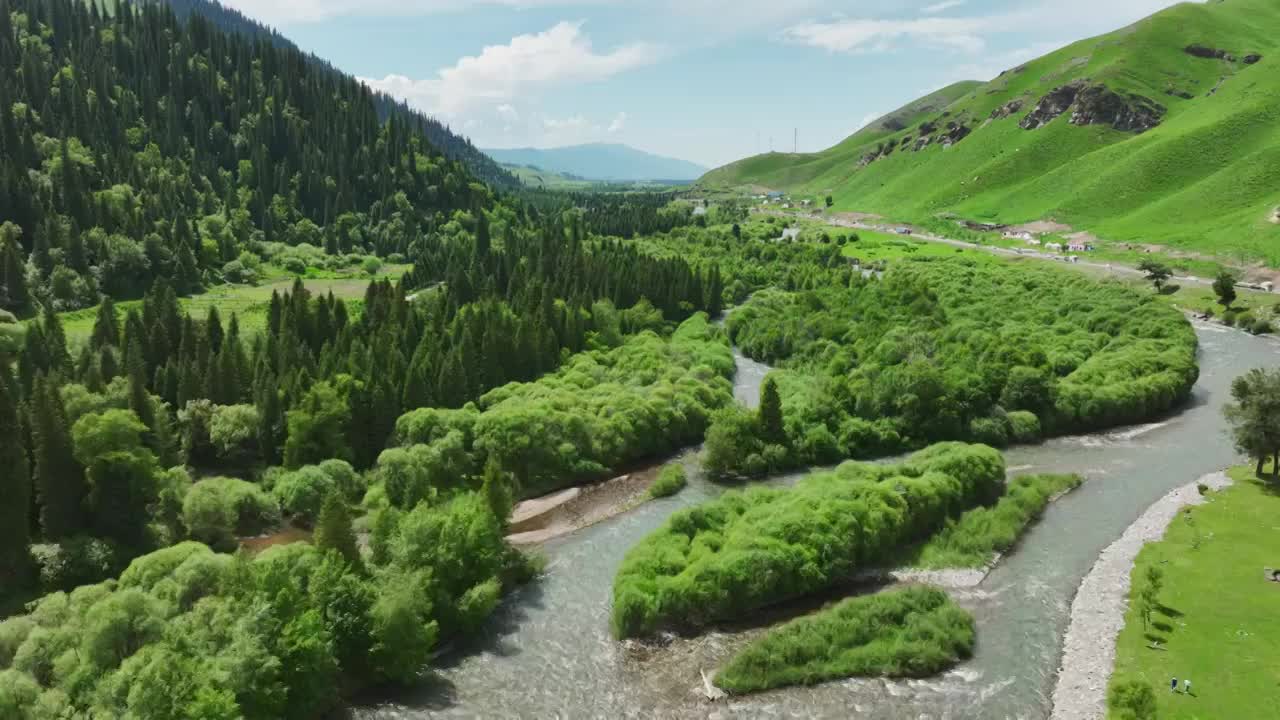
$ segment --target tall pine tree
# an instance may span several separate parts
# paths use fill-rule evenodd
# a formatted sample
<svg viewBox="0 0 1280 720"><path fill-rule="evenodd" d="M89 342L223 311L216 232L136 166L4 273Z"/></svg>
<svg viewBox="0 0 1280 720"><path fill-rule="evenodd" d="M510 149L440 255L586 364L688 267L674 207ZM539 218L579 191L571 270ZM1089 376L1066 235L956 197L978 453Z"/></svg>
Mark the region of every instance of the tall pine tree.
<svg viewBox="0 0 1280 720"><path fill-rule="evenodd" d="M75 458L69 424L57 383L44 375L36 379L33 399L30 405L34 450L37 492L41 509L40 516L44 536L49 539L60 539L82 531L85 524L85 504L88 491L84 470Z"/></svg>
<svg viewBox="0 0 1280 720"><path fill-rule="evenodd" d="M31 534L29 513L32 490L26 450L22 443L23 433L21 428L15 387L6 368L0 367L0 499L0 562L0 586L9 588L22 586L29 563L28 549Z"/></svg>

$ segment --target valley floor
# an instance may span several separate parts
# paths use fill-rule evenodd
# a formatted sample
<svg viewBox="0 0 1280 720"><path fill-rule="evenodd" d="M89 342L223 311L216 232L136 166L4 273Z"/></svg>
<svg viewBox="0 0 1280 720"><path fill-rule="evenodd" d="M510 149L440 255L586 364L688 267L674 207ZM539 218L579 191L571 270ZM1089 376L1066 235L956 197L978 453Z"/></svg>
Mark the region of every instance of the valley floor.
<svg viewBox="0 0 1280 720"><path fill-rule="evenodd" d="M1251 467L1231 470L1234 486L1219 493L1211 493L1203 506L1190 510L1172 524L1161 541L1147 545L1138 556L1131 575L1135 584L1140 584L1149 566L1161 567L1164 579L1158 607L1146 629L1134 602L1129 607L1116 646L1115 680L1138 680L1149 683L1156 691L1159 719L1170 720L1205 718L1280 718L1275 701L1280 690L1280 626L1275 613L1280 604L1280 584L1264 579L1264 569L1280 567L1280 483L1256 478ZM1172 677L1179 678L1179 693L1169 691ZM1192 694L1181 692L1186 679L1192 680Z"/></svg>

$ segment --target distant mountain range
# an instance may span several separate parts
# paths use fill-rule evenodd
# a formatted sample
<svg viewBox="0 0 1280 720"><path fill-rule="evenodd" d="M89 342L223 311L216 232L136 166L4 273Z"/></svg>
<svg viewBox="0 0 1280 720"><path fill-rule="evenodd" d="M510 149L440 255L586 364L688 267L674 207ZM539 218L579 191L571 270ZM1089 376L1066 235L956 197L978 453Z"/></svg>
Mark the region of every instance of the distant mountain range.
<svg viewBox="0 0 1280 720"><path fill-rule="evenodd" d="M543 170L598 181L693 181L707 172L707 168L687 161L655 155L620 144L596 143L547 149L525 148L503 149L486 149L482 151L498 162L506 165L529 166Z"/></svg>

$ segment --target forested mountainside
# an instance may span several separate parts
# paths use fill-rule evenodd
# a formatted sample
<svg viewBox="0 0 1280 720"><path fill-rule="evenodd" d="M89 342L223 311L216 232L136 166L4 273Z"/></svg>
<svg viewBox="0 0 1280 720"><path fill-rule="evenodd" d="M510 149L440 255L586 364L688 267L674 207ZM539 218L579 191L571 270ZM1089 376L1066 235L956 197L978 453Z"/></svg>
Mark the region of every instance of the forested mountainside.
<svg viewBox="0 0 1280 720"><path fill-rule="evenodd" d="M0 6L0 108L0 207L4 207L4 307L22 314L39 298L65 308L94 303L97 290L119 297L137 296L157 278L169 279L180 294L216 281L223 264L266 243L309 244L331 252L408 253L414 240L444 224L454 211L492 207L492 191L474 182L462 164L440 155L422 132L422 125L396 113L383 122L374 95L364 86L314 62L300 52L218 30L202 17L183 25L166 6L121 4L107 16L95 5L62 1L5 0Z"/></svg>
<svg viewBox="0 0 1280 720"><path fill-rule="evenodd" d="M707 174L701 182L708 187L758 187L833 197L836 209L884 214L901 221L922 221L943 212L988 222L1017 223L1051 219L1095 232L1105 240L1137 241L1221 256L1280 263L1280 194L1280 75L1273 67L1279 59L1280 6L1270 0L1216 0L1180 4L1113 33L1079 42L1012 69L988 83L955 85L891 115L902 123L876 123L824 152L796 155L775 153L745 159Z"/></svg>
<svg viewBox="0 0 1280 720"><path fill-rule="evenodd" d="M469 139L455 133L444 123L409 107L404 102L376 91L375 100L380 115L385 119L398 113L405 122L418 125L418 129L434 147L450 159L462 162L474 176L492 186L507 189L515 188L518 183L508 172L472 144ZM226 32L243 34L251 37L264 39L281 48L294 50L298 49L294 43L274 29L266 26L214 0L152 0L168 4L181 21L187 21L192 15L204 18ZM324 59L309 54L311 61L335 73L340 73Z"/></svg>

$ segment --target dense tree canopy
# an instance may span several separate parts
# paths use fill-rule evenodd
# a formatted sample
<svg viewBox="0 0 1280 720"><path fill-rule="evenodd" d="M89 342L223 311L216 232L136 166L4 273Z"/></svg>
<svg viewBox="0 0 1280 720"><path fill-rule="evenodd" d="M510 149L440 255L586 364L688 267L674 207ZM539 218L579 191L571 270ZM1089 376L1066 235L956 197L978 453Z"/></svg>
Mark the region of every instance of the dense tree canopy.
<svg viewBox="0 0 1280 720"><path fill-rule="evenodd" d="M781 364L787 371L774 374L782 397L787 443L768 437L767 428L731 408L719 417L707 438L714 471L754 474L781 467L832 462L842 457L868 457L945 440L971 440L999 446L1049 433L1083 432L1141 421L1175 406L1187 397L1198 376L1195 334L1181 314L1129 289L1046 268L975 263L961 259L900 261L880 279L856 276L846 286L794 292L761 291L728 318L730 337L752 358Z"/></svg>
<svg viewBox="0 0 1280 720"><path fill-rule="evenodd" d="M920 452L901 465L845 464L834 472L813 474L791 489L759 487L723 495L719 499L677 513L627 554L614 582L612 626L619 638L649 635L666 628L697 627L821 590L852 576L856 570L874 566L913 541L924 540L966 509L993 501L1001 492L1006 468L1000 453L988 447L942 444Z"/></svg>

